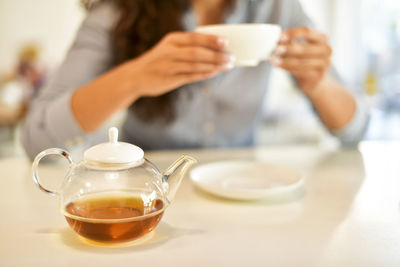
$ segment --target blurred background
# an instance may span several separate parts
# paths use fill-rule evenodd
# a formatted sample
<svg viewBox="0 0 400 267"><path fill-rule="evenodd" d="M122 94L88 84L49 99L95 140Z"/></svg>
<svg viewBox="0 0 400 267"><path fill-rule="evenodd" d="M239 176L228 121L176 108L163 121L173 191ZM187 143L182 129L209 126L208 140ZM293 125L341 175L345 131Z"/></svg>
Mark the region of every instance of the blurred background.
<svg viewBox="0 0 400 267"><path fill-rule="evenodd" d="M328 35L334 51L333 62L348 88L365 101L372 111L371 123L365 138L369 140L381 140L400 139L400 0L301 0L305 10L315 23L316 27ZM38 92L43 84L52 74L63 59L85 14L78 0L0 0L0 152L0 156L22 155L23 151L19 141L19 128L29 106L29 102ZM330 136L314 115L308 101L297 91L284 71L274 70L270 88L265 102L264 122L257 136L257 143L261 145L295 143L335 144L335 139ZM119 124L121 116L116 116L115 123Z"/></svg>

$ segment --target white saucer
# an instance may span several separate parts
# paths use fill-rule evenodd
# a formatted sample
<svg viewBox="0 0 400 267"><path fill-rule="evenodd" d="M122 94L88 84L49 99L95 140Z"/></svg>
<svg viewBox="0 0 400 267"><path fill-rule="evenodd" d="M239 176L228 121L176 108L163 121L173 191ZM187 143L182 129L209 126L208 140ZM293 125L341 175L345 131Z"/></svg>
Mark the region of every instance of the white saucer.
<svg viewBox="0 0 400 267"><path fill-rule="evenodd" d="M221 197L239 200L253 200L265 198L285 196L296 191L304 185L304 176L297 171L255 161L237 161L223 161L201 165L193 169L190 173L190 177L194 184L204 191Z"/></svg>

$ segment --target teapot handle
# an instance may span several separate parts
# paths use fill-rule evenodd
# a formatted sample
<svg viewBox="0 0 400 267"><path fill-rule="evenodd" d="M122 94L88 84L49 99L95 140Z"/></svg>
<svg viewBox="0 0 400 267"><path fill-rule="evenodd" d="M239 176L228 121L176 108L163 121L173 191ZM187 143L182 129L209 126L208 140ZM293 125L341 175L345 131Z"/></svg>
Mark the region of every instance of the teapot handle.
<svg viewBox="0 0 400 267"><path fill-rule="evenodd" d="M41 159L49 155L59 155L65 157L71 165L73 163L72 159L67 151L57 148L52 148L45 150L38 154L35 158L32 165L32 175L34 182L38 185L39 189L47 193L52 195L56 195L59 194L55 191L49 190L42 186L39 181L38 168L39 163Z"/></svg>

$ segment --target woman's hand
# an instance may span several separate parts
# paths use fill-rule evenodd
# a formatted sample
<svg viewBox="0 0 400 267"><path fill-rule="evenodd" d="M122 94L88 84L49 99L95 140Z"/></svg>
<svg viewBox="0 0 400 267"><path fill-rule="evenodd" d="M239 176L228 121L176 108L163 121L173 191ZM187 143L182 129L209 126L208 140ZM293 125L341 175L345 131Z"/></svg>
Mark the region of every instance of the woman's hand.
<svg viewBox="0 0 400 267"><path fill-rule="evenodd" d="M139 97L146 96L158 96L186 84L213 77L222 71L232 70L234 57L222 51L227 44L226 40L216 36L196 33L175 32L167 35L153 48L139 57L126 63L124 67L131 78L133 86Z"/></svg>
<svg viewBox="0 0 400 267"><path fill-rule="evenodd" d="M327 40L326 36L316 31L306 27L301 27L299 28L293 28L288 30L283 33L278 46L275 51L275 55L271 58L271 63L276 66L284 69L291 73L296 78L301 89L308 96L315 94L320 85L326 76L326 74L330 67L332 50Z"/></svg>
<svg viewBox="0 0 400 267"><path fill-rule="evenodd" d="M157 44L151 49L140 56L125 63L103 74L92 81L77 89L72 96L71 101L72 111L76 120L85 132L92 132L99 128L113 113L128 107L135 101L141 97L162 95L185 84L194 82L214 76L223 71L233 68L233 58L222 51L228 42L216 36L193 33L182 33L178 32L168 34Z"/></svg>

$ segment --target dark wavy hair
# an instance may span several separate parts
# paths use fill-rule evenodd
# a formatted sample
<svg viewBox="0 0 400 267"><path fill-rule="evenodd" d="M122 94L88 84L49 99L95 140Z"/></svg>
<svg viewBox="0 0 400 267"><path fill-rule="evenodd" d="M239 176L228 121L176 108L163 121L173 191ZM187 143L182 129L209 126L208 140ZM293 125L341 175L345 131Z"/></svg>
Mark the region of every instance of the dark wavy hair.
<svg viewBox="0 0 400 267"><path fill-rule="evenodd" d="M189 0L107 0L113 2L119 11L120 16L112 32L111 36L114 52L114 61L115 65L121 64L140 55L150 49L164 37L169 32L183 30L182 18L189 5ZM170 123L174 121L175 117L174 103L179 93L179 89L157 97L144 97L139 99L129 108L129 112L134 112L138 118L145 122L150 122L156 120L161 120L166 123ZM90 9L98 3L106 0L80 0L86 9Z"/></svg>

